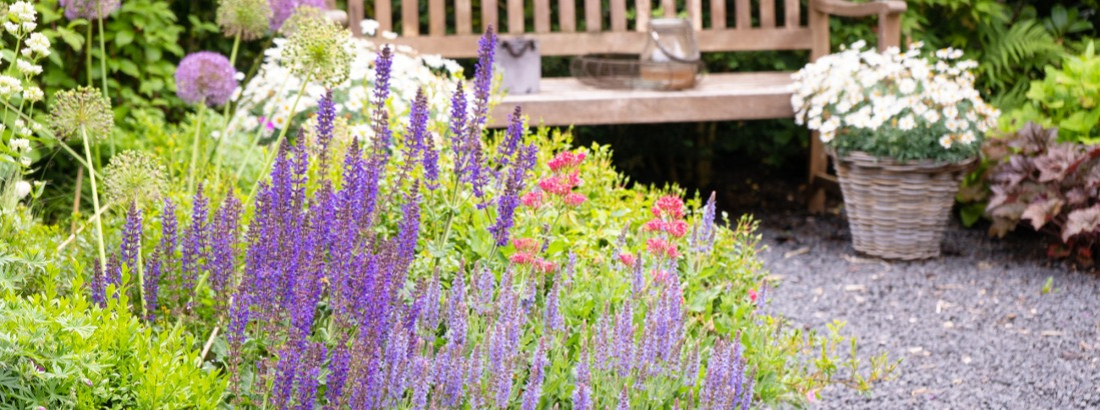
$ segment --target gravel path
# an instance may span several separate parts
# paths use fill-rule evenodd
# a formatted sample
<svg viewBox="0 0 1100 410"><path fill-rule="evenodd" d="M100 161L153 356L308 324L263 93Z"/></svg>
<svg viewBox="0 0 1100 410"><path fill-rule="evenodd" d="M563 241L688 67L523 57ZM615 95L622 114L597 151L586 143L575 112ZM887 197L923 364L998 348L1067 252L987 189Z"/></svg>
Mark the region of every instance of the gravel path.
<svg viewBox="0 0 1100 410"><path fill-rule="evenodd" d="M1016 234L1005 240L989 239L981 229L964 229L954 224L949 228L942 258L918 262L889 262L863 257L853 251L846 223L841 217L788 213L776 215L759 215L766 249L762 257L778 285L770 291L770 308L788 317L794 325L826 332L826 324L835 319L847 322L844 334L857 336L864 356L886 350L892 358L903 358L894 379L879 385L867 397L840 386L826 389L813 409L1100 409L1100 274L1079 272L1065 263L1051 261L1045 257L1042 236ZM1045 295L1041 292L1048 277L1053 277L1053 290Z"/></svg>

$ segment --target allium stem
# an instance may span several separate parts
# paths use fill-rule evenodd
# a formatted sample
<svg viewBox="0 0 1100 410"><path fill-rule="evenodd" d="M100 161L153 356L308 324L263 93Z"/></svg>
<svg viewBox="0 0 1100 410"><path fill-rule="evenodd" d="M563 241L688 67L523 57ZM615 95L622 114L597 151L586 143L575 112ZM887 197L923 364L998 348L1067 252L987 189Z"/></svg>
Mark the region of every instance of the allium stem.
<svg viewBox="0 0 1100 410"><path fill-rule="evenodd" d="M273 149L267 153L261 173L256 179L247 198L244 203L244 207L247 208L255 196L258 187L264 175L266 175L271 167L273 162L286 134L290 127L289 117L292 117L301 98L305 91L306 87L313 78L304 78L294 102L289 111L287 125L283 127L279 135L275 140ZM307 72L312 72L313 67L311 64Z"/></svg>
<svg viewBox="0 0 1100 410"><path fill-rule="evenodd" d="M201 132L206 105L205 102L200 102L197 114L196 130L194 134L191 158L188 173L187 192L189 196L194 194L195 175L195 171L199 154L199 147L201 140Z"/></svg>
<svg viewBox="0 0 1100 410"><path fill-rule="evenodd" d="M87 84L90 88L94 86L93 72L92 51L92 34L93 26L89 21L86 32L86 62Z"/></svg>
<svg viewBox="0 0 1100 410"><path fill-rule="evenodd" d="M99 40L101 59L102 85L103 96L109 100L109 92L107 79L108 75L106 65L106 58L103 19L101 15L97 20L99 32ZM101 7L98 4L97 7Z"/></svg>
<svg viewBox="0 0 1100 410"><path fill-rule="evenodd" d="M92 198L95 214L93 217L96 225L97 238L98 242L98 248L100 267L100 272L106 273L106 261L107 261L104 244L102 224L100 214L100 206L98 198L98 194L95 169L90 167L92 162L91 155L91 149L85 127L81 124L81 131L86 158L90 169L89 173L92 190Z"/></svg>
<svg viewBox="0 0 1100 410"><path fill-rule="evenodd" d="M229 125L231 121L230 112L230 108L232 104L232 100L228 100L223 107L223 125L220 136L215 142L209 155L207 162L212 164L215 171L220 177L219 159L218 150L223 140L228 138ZM235 64L241 38L241 33L238 32L235 36L232 50L229 59L230 64L236 71Z"/></svg>

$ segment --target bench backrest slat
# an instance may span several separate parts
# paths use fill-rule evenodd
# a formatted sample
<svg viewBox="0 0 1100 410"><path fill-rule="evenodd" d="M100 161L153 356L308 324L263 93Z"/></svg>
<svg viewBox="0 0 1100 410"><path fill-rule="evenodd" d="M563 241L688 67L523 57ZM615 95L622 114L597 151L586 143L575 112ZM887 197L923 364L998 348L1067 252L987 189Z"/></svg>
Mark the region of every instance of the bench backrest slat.
<svg viewBox="0 0 1100 410"><path fill-rule="evenodd" d="M712 20L711 25L712 29L726 29L726 12L725 1L711 1L711 16Z"/></svg>
<svg viewBox="0 0 1100 410"><path fill-rule="evenodd" d="M635 31L646 31L649 24L651 9L651 0L636 0L636 22Z"/></svg>
<svg viewBox="0 0 1100 410"><path fill-rule="evenodd" d="M610 14L611 22L610 27L611 31L627 31L626 0L610 0Z"/></svg>
<svg viewBox="0 0 1100 410"><path fill-rule="evenodd" d="M601 0L584 0L585 6L585 32L599 32L602 28L601 19L602 15L601 10Z"/></svg>
<svg viewBox="0 0 1100 410"><path fill-rule="evenodd" d="M760 26L766 28L774 28L776 24L776 19L775 4L774 0L765 0L759 2L759 18Z"/></svg>
<svg viewBox="0 0 1100 410"><path fill-rule="evenodd" d="M751 23L750 0L736 0L735 7L735 15L736 29L743 30L751 28Z"/></svg>
<svg viewBox="0 0 1100 410"><path fill-rule="evenodd" d="M576 31L576 17L575 4L574 0L558 0L559 8L559 25L561 31L570 33Z"/></svg>
<svg viewBox="0 0 1100 410"><path fill-rule="evenodd" d="M419 19L420 15L419 10L419 0L401 0L402 5L401 16L401 20L404 28L403 35L409 37L416 37L420 35L419 24Z"/></svg>
<svg viewBox="0 0 1100 410"><path fill-rule="evenodd" d="M800 0L785 0L785 27L789 28L798 27L801 25L801 15Z"/></svg>
<svg viewBox="0 0 1100 410"><path fill-rule="evenodd" d="M455 0L455 29L457 34L462 35L472 34L472 9L471 0Z"/></svg>
<svg viewBox="0 0 1100 410"><path fill-rule="evenodd" d="M551 31L551 19L550 0L534 0L534 31L537 33L547 33Z"/></svg>
<svg viewBox="0 0 1100 410"><path fill-rule="evenodd" d="M387 42L408 45L421 52L456 58L476 57L478 35L490 25L503 32L503 37L527 36L539 39L542 56L616 52L625 53L640 52L647 40L646 34L654 7L660 7L663 16L686 15L695 29L700 51L807 50L813 48L811 30L801 22L804 11L798 0L608 0L606 10L602 0L488 0L482 2L480 10L472 10L472 0L400 0L400 30L394 30L392 0L373 0L373 14L366 16L378 21L380 30L397 31L401 38ZM348 0L348 9L353 29L358 30L355 13L363 14L367 0ZM427 26L421 26L421 2L427 3ZM500 27L498 13L505 13L505 25ZM709 10L711 18L704 20L703 10ZM447 13L452 6L454 10L453 21ZM477 20L481 22L480 27L472 27Z"/></svg>

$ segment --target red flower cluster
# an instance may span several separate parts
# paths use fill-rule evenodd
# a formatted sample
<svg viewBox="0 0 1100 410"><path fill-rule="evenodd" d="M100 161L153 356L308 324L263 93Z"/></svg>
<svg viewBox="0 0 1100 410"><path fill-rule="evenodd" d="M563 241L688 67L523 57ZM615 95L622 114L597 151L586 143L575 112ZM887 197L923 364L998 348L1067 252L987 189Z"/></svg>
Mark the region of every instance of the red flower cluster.
<svg viewBox="0 0 1100 410"><path fill-rule="evenodd" d="M556 268L555 264L538 256L539 248L538 242L532 238L513 238L513 245L517 251L508 258L511 262L518 265L531 265L540 272L545 273L553 272Z"/></svg>
<svg viewBox="0 0 1100 410"><path fill-rule="evenodd" d="M673 196L665 196L657 200L659 201L651 208L654 218L646 222L643 226L643 230L647 232L659 232L663 231L676 238L682 237L687 233L688 225L683 219L684 213L684 204L680 198Z"/></svg>
<svg viewBox="0 0 1100 410"><path fill-rule="evenodd" d="M670 259L674 259L680 257L676 244L670 243L666 240L658 237L647 239L647 250L656 257L666 257Z"/></svg>
<svg viewBox="0 0 1100 410"><path fill-rule="evenodd" d="M588 198L583 194L571 191L581 182L577 168L586 158L586 153L561 152L548 162L552 174L538 182L541 192L532 192L525 195L521 199L524 205L533 208L537 208L543 205L544 201L543 193L561 197L563 202L568 206L573 207L581 206Z"/></svg>

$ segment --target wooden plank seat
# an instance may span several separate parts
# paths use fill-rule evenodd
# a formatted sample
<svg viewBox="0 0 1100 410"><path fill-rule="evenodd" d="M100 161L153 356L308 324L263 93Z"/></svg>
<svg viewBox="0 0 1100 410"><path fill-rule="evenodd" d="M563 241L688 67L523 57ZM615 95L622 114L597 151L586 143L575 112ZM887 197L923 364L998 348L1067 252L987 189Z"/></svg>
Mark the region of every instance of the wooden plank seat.
<svg viewBox="0 0 1100 410"><path fill-rule="evenodd" d="M410 46L420 52L452 58L476 57L479 34L492 25L504 39L519 36L538 39L542 56L572 56L603 53L639 53L645 44L651 12L660 9L664 17L675 17L683 12L692 23L700 50L704 53L773 50L808 50L812 61L830 52L829 16L861 17L878 16L879 49L900 44L900 14L907 9L904 0L882 0L866 3L853 3L846 0L809 0L805 7L800 0L484 0L476 11L472 0L395 0L373 0L368 14L365 0L348 0L348 23L353 33L361 34L360 23L366 15L379 22L379 30L394 31L401 36L390 42ZM507 95L492 113L491 126L502 127L514 105L522 106L532 125L543 124L553 126L767 119L792 117L790 72L708 73L694 89L676 91L612 90L589 87L572 78L542 78L539 94ZM810 210L824 209L824 189L836 180L827 174L827 159L819 139L811 138L809 183L813 189ZM709 10L709 18L705 18L703 10ZM481 24L475 32L475 21Z"/></svg>

